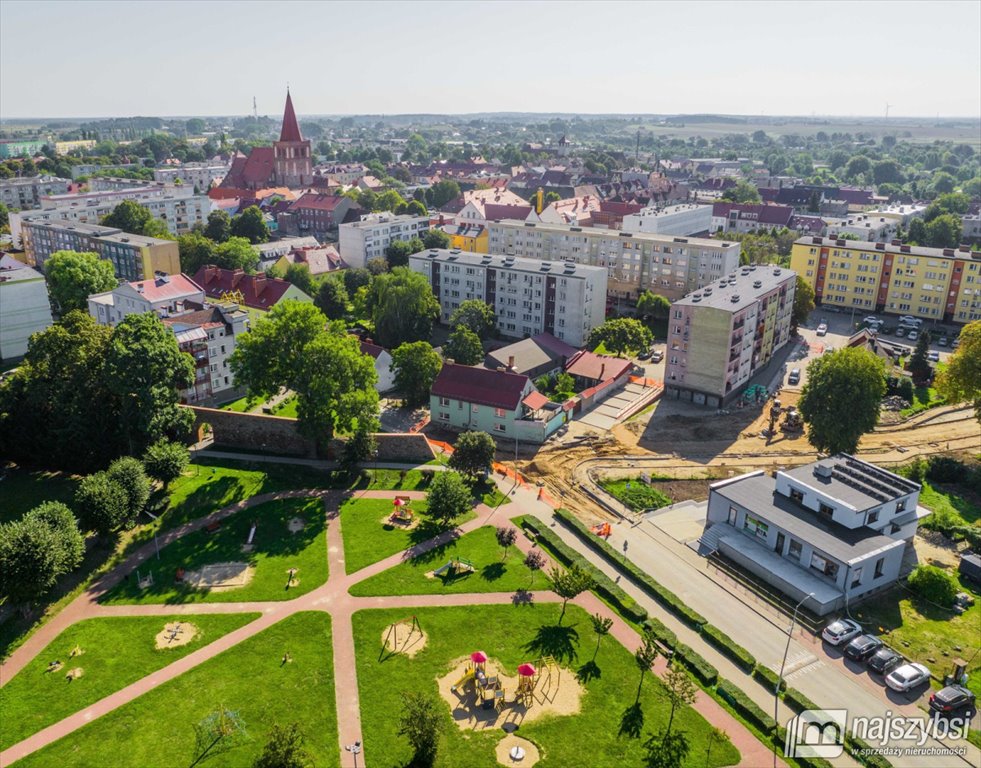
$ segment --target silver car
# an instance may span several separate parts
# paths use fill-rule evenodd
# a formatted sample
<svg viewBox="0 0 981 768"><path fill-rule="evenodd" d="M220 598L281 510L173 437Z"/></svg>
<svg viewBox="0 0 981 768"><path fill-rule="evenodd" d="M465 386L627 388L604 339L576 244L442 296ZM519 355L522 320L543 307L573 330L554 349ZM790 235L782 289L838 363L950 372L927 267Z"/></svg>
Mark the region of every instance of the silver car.
<svg viewBox="0 0 981 768"><path fill-rule="evenodd" d="M885 677L885 682L888 687L899 692L906 692L920 685L928 682L931 676L930 672L924 665L917 663L910 663L901 666L895 669Z"/></svg>
<svg viewBox="0 0 981 768"><path fill-rule="evenodd" d="M839 619L826 626L822 632L822 637L829 645L838 646L846 643L858 636L862 634L862 627L856 622L849 619Z"/></svg>

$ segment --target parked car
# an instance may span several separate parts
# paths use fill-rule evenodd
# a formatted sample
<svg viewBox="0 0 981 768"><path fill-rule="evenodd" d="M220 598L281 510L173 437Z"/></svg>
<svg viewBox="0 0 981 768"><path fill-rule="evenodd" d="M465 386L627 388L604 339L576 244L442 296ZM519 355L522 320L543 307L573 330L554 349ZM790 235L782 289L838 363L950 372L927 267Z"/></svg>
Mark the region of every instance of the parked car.
<svg viewBox="0 0 981 768"><path fill-rule="evenodd" d="M801 368L793 368L788 377L788 384L793 385L799 384L801 376Z"/></svg>
<svg viewBox="0 0 981 768"><path fill-rule="evenodd" d="M951 349L954 350L958 349L960 342L959 338L956 338L951 344Z"/></svg>
<svg viewBox="0 0 981 768"><path fill-rule="evenodd" d="M863 319L863 322L867 324L881 324L883 321L875 316L871 315Z"/></svg>
<svg viewBox="0 0 981 768"><path fill-rule="evenodd" d="M649 359L653 352L649 349L642 352L638 355L638 359L642 360Z"/></svg>
<svg viewBox="0 0 981 768"><path fill-rule="evenodd" d="M938 345L942 347L947 347L949 342L947 336L941 336L938 340Z"/></svg>
<svg viewBox="0 0 981 768"><path fill-rule="evenodd" d="M664 358L664 352L661 350L653 350L651 357L652 362L656 363L660 363Z"/></svg>
<svg viewBox="0 0 981 768"><path fill-rule="evenodd" d="M816 336L825 336L828 331L828 327L826 323L822 322L818 326L816 330Z"/></svg>
<svg viewBox="0 0 981 768"><path fill-rule="evenodd" d="M853 660L858 661L866 660L882 647L883 643L878 637L870 634L864 634L852 639L844 649L844 655Z"/></svg>
<svg viewBox="0 0 981 768"><path fill-rule="evenodd" d="M839 619L826 626L822 632L822 638L829 644L833 646L838 646L848 642L862 633L861 626L855 621L848 619Z"/></svg>
<svg viewBox="0 0 981 768"><path fill-rule="evenodd" d="M940 362L940 355L939 351L932 350L927 353L928 361L935 362Z"/></svg>
<svg viewBox="0 0 981 768"><path fill-rule="evenodd" d="M949 685L930 696L929 705L932 711L945 714L953 713L965 709L973 710L976 697L974 693L962 685Z"/></svg>
<svg viewBox="0 0 981 768"><path fill-rule="evenodd" d="M897 337L902 338L906 336L908 329L901 326L896 330L895 335Z"/></svg>
<svg viewBox="0 0 981 768"><path fill-rule="evenodd" d="M907 337L909 341L915 341L919 338L919 334L918 331L914 330L909 333L908 337Z"/></svg>
<svg viewBox="0 0 981 768"><path fill-rule="evenodd" d="M903 663L903 657L898 653L889 647L881 646L868 660L867 665L870 670L881 675L886 675L893 669Z"/></svg>
<svg viewBox="0 0 981 768"><path fill-rule="evenodd" d="M929 669L918 663L908 663L894 669L891 673L886 676L885 682L888 687L899 692L906 692L929 681L931 675Z"/></svg>
<svg viewBox="0 0 981 768"><path fill-rule="evenodd" d="M918 328L922 325L923 321L922 319L906 315L908 316L901 316L899 319L900 324L911 326Z"/></svg>

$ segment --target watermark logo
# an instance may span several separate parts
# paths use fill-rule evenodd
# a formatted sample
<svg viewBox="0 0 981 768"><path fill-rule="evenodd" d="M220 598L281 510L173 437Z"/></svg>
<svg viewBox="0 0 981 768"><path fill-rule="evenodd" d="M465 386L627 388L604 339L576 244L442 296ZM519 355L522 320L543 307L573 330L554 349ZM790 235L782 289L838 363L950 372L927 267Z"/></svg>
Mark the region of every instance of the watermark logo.
<svg viewBox="0 0 981 768"><path fill-rule="evenodd" d="M786 755L791 758L804 758L817 757L827 759L838 757L843 753L846 727L847 711L843 709L805 710L788 722L784 750Z"/></svg>

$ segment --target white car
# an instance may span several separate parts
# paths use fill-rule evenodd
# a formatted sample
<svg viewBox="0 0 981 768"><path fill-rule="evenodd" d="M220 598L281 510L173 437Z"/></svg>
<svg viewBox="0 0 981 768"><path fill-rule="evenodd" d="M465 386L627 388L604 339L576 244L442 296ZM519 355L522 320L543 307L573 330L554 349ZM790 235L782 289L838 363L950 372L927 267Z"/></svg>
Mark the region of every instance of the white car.
<svg viewBox="0 0 981 768"><path fill-rule="evenodd" d="M940 354L939 351L932 350L928 352L927 358L931 362L939 362L940 358Z"/></svg>
<svg viewBox="0 0 981 768"><path fill-rule="evenodd" d="M899 318L899 322L901 325L914 326L918 328L922 325L923 321L922 319L906 315L908 316L902 316Z"/></svg>
<svg viewBox="0 0 981 768"><path fill-rule="evenodd" d="M907 337L909 341L915 341L918 339L919 335L918 331L913 330L909 333L908 337Z"/></svg>
<svg viewBox="0 0 981 768"><path fill-rule="evenodd" d="M923 665L918 663L910 663L901 666L895 669L885 678L885 682L888 687L896 691L905 692L929 681L931 674L929 670Z"/></svg>
<svg viewBox="0 0 981 768"><path fill-rule="evenodd" d="M828 331L828 327L826 323L822 323L817 326L816 332L816 336L825 336Z"/></svg>
<svg viewBox="0 0 981 768"><path fill-rule="evenodd" d="M848 619L839 619L826 626L822 632L822 637L829 645L838 646L846 643L863 633L861 626L855 621Z"/></svg>

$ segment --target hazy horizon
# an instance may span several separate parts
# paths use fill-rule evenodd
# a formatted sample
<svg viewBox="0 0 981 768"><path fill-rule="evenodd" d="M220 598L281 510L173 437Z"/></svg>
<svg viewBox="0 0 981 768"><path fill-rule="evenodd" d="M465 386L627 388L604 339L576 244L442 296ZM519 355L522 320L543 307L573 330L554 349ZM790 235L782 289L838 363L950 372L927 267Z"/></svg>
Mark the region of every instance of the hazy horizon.
<svg viewBox="0 0 981 768"><path fill-rule="evenodd" d="M254 96L261 115L280 116L287 82L301 116L533 114L598 115L701 115L857 119L882 118L889 103L891 119L980 119L981 110L981 3L970 1L882 3L872 2L625 3L621 2L369 3L87 2L5 0L0 6L0 119L82 119L141 116L237 116L251 113ZM943 38L923 33L932 28L943 28ZM120 30L147 32L121 38Z"/></svg>

